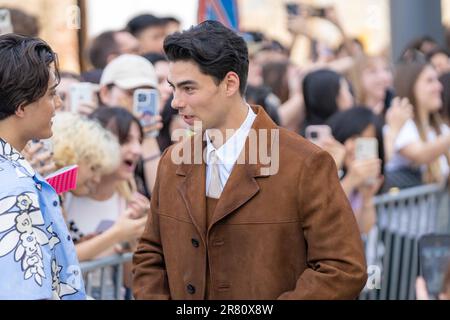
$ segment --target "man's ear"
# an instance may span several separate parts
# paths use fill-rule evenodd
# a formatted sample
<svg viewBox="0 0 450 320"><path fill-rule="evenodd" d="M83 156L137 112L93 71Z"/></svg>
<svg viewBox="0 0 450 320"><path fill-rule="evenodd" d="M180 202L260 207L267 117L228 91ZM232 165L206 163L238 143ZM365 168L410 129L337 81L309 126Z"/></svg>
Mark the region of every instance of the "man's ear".
<svg viewBox="0 0 450 320"><path fill-rule="evenodd" d="M231 71L226 74L226 75L223 81L225 85L226 95L228 96L232 96L237 92L239 92L240 82L239 76L235 72Z"/></svg>
<svg viewBox="0 0 450 320"><path fill-rule="evenodd" d="M17 109L16 108L15 115L20 118L24 118L25 116L25 108L26 106L24 102L23 104L21 104Z"/></svg>

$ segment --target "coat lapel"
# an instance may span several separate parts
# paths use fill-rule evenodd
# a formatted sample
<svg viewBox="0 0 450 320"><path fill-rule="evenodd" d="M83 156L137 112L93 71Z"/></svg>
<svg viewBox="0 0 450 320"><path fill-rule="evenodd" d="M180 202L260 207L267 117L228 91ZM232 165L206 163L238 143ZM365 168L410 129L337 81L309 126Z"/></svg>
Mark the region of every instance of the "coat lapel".
<svg viewBox="0 0 450 320"><path fill-rule="evenodd" d="M227 216L241 207L250 200L259 192L260 187L256 179L272 175L269 171L262 168L270 167L270 164L261 162L259 149L262 143L266 143L268 155L274 150L273 145L276 141L269 135L266 141L261 141L259 135L253 142L257 141L255 150L248 136L240 157L246 161L238 161L235 165L221 195L214 213L210 226L206 227L206 165L203 157L203 153L206 145L202 134L197 134L192 138L183 143L185 148L192 150L191 154L185 158L185 161L179 165L176 173L181 177L177 189L185 205L189 215L192 220L204 243L206 243L205 238L212 226ZM276 125L265 112L261 107L252 107L257 115L252 128L259 132L259 129L266 129L269 134L271 129L278 129ZM256 150L258 155L255 163L250 162L249 152Z"/></svg>
<svg viewBox="0 0 450 320"><path fill-rule="evenodd" d="M180 182L177 187L177 189L182 198L191 219L202 239L205 244L206 226L206 200L205 196L206 192L206 165L203 160L199 163L194 163L194 158L202 155L205 144L202 140L201 134L196 134L193 139L189 140L191 150L193 150L190 160L191 162L180 164L176 173L181 177Z"/></svg>
<svg viewBox="0 0 450 320"><path fill-rule="evenodd" d="M261 168L270 167L270 163L263 163L261 158L260 147L265 146L269 156L273 150L272 145L275 141L270 134L272 129L277 129L276 125L263 110L261 107L254 107L253 109L257 115L251 129L259 133L250 139L250 135L247 137L244 148L241 152L238 162L235 164L218 202L210 225L208 231L216 223L223 219L230 214L235 211L253 198L260 191L260 186L255 178L262 178L271 175L269 171ZM264 136L265 132L269 133L266 140L261 140L259 134L261 128L267 130L260 133ZM257 157L252 161L249 154L257 152Z"/></svg>

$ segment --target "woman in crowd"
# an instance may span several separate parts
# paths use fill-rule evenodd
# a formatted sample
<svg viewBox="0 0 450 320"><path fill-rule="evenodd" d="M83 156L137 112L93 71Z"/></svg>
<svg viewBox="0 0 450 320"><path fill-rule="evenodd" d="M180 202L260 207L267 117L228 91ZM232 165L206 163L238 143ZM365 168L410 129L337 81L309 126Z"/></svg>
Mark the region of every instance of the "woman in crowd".
<svg viewBox="0 0 450 320"><path fill-rule="evenodd" d="M148 200L139 198L133 199L130 193L121 196L118 191L120 183L130 178L123 174L125 163L129 156L126 152L128 144L119 139L120 147L106 155L104 161L108 158L116 159L116 164L113 169L103 173L97 179L96 187L82 193L74 193L67 196L64 205L69 223L75 238L79 238L80 242L77 249L81 261L113 253L116 245L129 241L134 241L142 231L145 223L144 211L148 204ZM85 144L90 144L90 148L95 150L98 146L94 139L87 135ZM114 181L109 180L105 181L105 177L116 176ZM105 191L112 193L104 196ZM127 196L131 201L127 205ZM110 108L102 108L106 111Z"/></svg>
<svg viewBox="0 0 450 320"><path fill-rule="evenodd" d="M325 123L335 112L346 110L353 107L354 103L348 83L342 75L331 70L321 69L320 70L314 71L306 75L303 81L303 92L306 116L305 121L301 130L301 134L304 135L306 127L310 125L320 125Z"/></svg>
<svg viewBox="0 0 450 320"><path fill-rule="evenodd" d="M54 134L52 139L54 146L54 160L58 169L74 164L78 164L78 176L76 189L65 195L62 206L66 209L66 218L74 241L76 245L77 254L80 261L90 260L118 244L133 238L138 226L135 220L124 216L119 219L108 229L96 235L90 232L86 225L98 223L99 218L106 212L98 212L86 217L81 222L79 218L83 216L83 212L75 213L71 207L71 203L74 197L86 197L95 193L103 175L109 174L117 169L120 161L120 147L116 137L97 122L76 114L62 112L55 117L53 126Z"/></svg>
<svg viewBox="0 0 450 320"><path fill-rule="evenodd" d="M392 73L386 60L379 56L360 56L355 61L354 65L349 72L349 79L351 83L355 99L356 104L369 107L375 114L379 115L383 113L390 105L393 94L392 91Z"/></svg>
<svg viewBox="0 0 450 320"><path fill-rule="evenodd" d="M400 184L406 179L410 186L422 183L436 183L446 181L448 177L449 167L450 130L444 123L439 113L442 106L442 100L441 96L442 86L438 79L437 71L429 64L424 62L407 62L398 66L394 81L395 91L400 98L408 98L413 107L413 119L406 121L395 139L393 154L386 167L387 177L391 176L389 184L393 186ZM396 178L401 172L402 181ZM391 129L387 126L385 133Z"/></svg>
<svg viewBox="0 0 450 320"><path fill-rule="evenodd" d="M381 138L379 122L375 114L369 109L365 107L355 107L346 111L337 113L329 119L328 124L331 127L334 138L345 147L345 154L343 164L343 176L341 183L344 190L349 198L362 235L367 234L375 224L376 218L376 212L373 201L373 197L378 191L383 181L382 172L382 160L384 156L383 143ZM362 159L356 157L355 147L357 138L376 138L378 142L378 158Z"/></svg>

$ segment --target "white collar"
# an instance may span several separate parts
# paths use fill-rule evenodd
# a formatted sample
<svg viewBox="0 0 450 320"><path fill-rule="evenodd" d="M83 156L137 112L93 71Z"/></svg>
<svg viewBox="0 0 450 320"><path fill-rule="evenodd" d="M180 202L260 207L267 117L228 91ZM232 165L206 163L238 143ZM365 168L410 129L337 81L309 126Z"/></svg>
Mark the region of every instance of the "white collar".
<svg viewBox="0 0 450 320"><path fill-rule="evenodd" d="M247 103L248 109L247 117L241 125L227 141L220 147L216 149L210 140L207 129L205 132L205 138L207 143L206 150L206 160L208 164L212 151L216 151L216 154L219 160L219 163L224 165L227 169L231 170L238 158L245 144L246 139L256 117L256 115Z"/></svg>

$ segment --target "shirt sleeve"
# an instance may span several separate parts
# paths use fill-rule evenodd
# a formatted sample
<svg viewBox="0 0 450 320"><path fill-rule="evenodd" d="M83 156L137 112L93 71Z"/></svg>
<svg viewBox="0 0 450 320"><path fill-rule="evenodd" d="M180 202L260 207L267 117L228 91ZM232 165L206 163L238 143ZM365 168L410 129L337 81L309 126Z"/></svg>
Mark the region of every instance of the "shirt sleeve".
<svg viewBox="0 0 450 320"><path fill-rule="evenodd" d="M420 140L420 136L417 128L413 120L408 120L404 125L400 131L395 141L395 152L399 151L405 147Z"/></svg>
<svg viewBox="0 0 450 320"><path fill-rule="evenodd" d="M52 299L52 278L49 263L49 253L47 248L48 238L44 230L44 220L39 205L38 195L33 191L22 186L15 186L10 184L7 188L0 188L0 299L24 300L35 299Z"/></svg>

